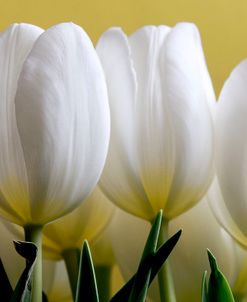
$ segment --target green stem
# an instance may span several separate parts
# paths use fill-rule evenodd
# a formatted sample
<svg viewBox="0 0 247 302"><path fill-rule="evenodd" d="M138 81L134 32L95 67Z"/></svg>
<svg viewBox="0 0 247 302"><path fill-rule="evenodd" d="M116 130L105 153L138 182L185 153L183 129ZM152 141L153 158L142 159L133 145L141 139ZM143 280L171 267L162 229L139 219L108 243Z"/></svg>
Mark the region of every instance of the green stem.
<svg viewBox="0 0 247 302"><path fill-rule="evenodd" d="M96 277L97 281L99 296L101 302L107 302L110 300L111 280L112 266L110 265L96 265L95 268Z"/></svg>
<svg viewBox="0 0 247 302"><path fill-rule="evenodd" d="M175 290L174 285L171 268L170 266L169 259L167 259L165 263L163 265L158 275L159 286L161 302L176 302ZM163 218L159 239L158 245L160 246L162 244L167 241L168 237L168 222L167 220Z"/></svg>
<svg viewBox="0 0 247 302"><path fill-rule="evenodd" d="M71 289L74 300L76 296L76 293L77 283L79 268L80 254L80 250L75 248L70 248L72 249L67 249L63 251L62 256L65 262L66 267L69 279Z"/></svg>
<svg viewBox="0 0 247 302"><path fill-rule="evenodd" d="M38 249L36 261L33 269L32 276L33 280L32 281L32 297L31 301L34 302L42 302L42 234L43 226L39 225L27 225L24 227L25 235L25 239L26 241L34 243L37 247Z"/></svg>

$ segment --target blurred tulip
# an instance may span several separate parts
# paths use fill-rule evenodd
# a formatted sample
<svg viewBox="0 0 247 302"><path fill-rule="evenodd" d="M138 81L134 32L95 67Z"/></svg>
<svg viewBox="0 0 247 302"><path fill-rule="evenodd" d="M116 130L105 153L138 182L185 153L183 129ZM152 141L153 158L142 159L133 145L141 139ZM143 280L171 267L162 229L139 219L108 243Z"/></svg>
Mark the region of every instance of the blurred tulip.
<svg viewBox="0 0 247 302"><path fill-rule="evenodd" d="M94 263L97 266L105 266L112 267L116 263L112 248L111 236L112 230L113 232L112 227L115 227L114 226L111 221L109 224L103 232L97 239L96 241L92 243L91 247L92 251L92 255Z"/></svg>
<svg viewBox="0 0 247 302"><path fill-rule="evenodd" d="M73 249L81 249L84 240L88 240L92 244L108 224L113 214L115 207L111 204L98 187L96 187L92 194L87 199L87 200L71 213L46 226L44 230L43 246L44 256L49 259L57 260L63 258L63 254L66 250Z"/></svg>
<svg viewBox="0 0 247 302"><path fill-rule="evenodd" d="M65 263L61 261L57 262L49 261L46 260L44 263L44 290L47 295L48 299L49 302L73 302L73 300L70 289L69 285L69 281L67 275L66 269L64 264Z"/></svg>
<svg viewBox="0 0 247 302"><path fill-rule="evenodd" d="M226 81L220 94L219 101L217 105L216 126L217 143L216 162L217 177L212 194L212 205L217 216L228 232L239 242L247 247L247 197L246 190L247 172L246 168L247 158L246 147L247 139L246 135L247 117L247 89L246 85L247 75L247 60L243 60L234 70Z"/></svg>
<svg viewBox="0 0 247 302"><path fill-rule="evenodd" d="M87 200L71 213L46 226L44 233L43 248L45 257L56 260L64 258L69 275L72 292L74 292L77 279L77 268L74 267L74 263L78 266L78 252L81 248L84 240L88 240L89 242L96 274L99 292L101 301L108 301L111 292L115 292L119 282L115 282L112 286L113 275L115 263L110 237L112 230L111 223L111 219L114 213L115 206L107 200L98 187L94 192L89 196Z"/></svg>
<svg viewBox="0 0 247 302"><path fill-rule="evenodd" d="M213 114L215 103L215 98L203 53L199 34L195 25L187 23L181 23L172 28L165 26L147 26L140 29L129 37L119 28L112 28L105 32L100 39L96 48L104 70L107 82L111 114L112 127L109 152L100 185L108 198L124 210L147 220L152 221L159 209L164 209L164 215L167 220L172 219L190 208L197 203L211 182L212 176L214 151Z"/></svg>
<svg viewBox="0 0 247 302"><path fill-rule="evenodd" d="M83 244L84 240L88 240L91 246L100 234L106 227L110 220L113 214L115 206L107 200L105 196L97 186L94 191L87 199L87 200L71 213L47 225L44 231L43 248L45 258L56 260L64 259L68 273L73 295L75 297L77 282L80 250Z"/></svg>
<svg viewBox="0 0 247 302"><path fill-rule="evenodd" d="M106 85L101 65L93 46L86 33L78 26L71 23L63 23L52 27L45 31L35 26L26 24L14 24L0 35L0 142L0 214L7 219L19 225L43 225L70 212L81 203L94 187L97 182L104 164L108 145L109 133L109 114Z"/></svg>
<svg viewBox="0 0 247 302"><path fill-rule="evenodd" d="M247 253L239 248L218 224L210 210L206 200L203 200L191 210L175 219L171 222L169 231L170 235L174 234L179 228L183 228L183 235L172 253L170 258L173 271L177 301L180 302L187 301L196 302L200 300L201 285L202 275L205 270L210 271L208 262L206 249L209 248L217 258L219 265L221 269L230 281L236 295L242 295L247 293L247 289L243 281L247 276ZM115 227L115 231L112 236L114 254L124 276L127 280L135 273L150 226L147 222L119 210L114 219ZM157 281L153 283L148 294L152 300L156 302L160 301ZM126 249L129 251L127 254Z"/></svg>

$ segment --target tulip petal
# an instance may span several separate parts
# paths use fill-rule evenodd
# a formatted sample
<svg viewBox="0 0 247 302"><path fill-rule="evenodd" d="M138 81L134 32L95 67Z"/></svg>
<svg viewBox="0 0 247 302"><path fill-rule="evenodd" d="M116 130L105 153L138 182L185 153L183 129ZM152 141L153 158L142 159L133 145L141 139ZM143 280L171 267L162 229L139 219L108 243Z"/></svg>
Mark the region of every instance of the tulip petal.
<svg viewBox="0 0 247 302"><path fill-rule="evenodd" d="M0 214L6 218L18 224L23 224L25 219L30 216L27 175L26 171L24 158L16 123L15 110L15 97L18 79L24 62L34 43L43 30L35 26L27 24L13 24L5 31L0 36L0 66L1 70L0 75L0 122L1 120L0 143L1 148L0 153Z"/></svg>
<svg viewBox="0 0 247 302"><path fill-rule="evenodd" d="M247 208L247 190L246 186L247 178L247 139L246 132L247 100L246 96L247 92L246 84L247 76L247 60L245 60L235 68L226 82L220 95L217 114L217 143L216 164L219 183L224 201L231 216L235 223L244 235L247 236L247 222L246 218ZM231 230L231 224L227 227Z"/></svg>
<svg viewBox="0 0 247 302"><path fill-rule="evenodd" d="M150 219L155 216L144 191L138 172L136 148L136 99L137 87L135 70L134 69L127 37L120 28L112 28L105 32L101 37L97 45L97 51L103 66L107 81L111 114L111 122L112 126L110 144L108 158L99 184L108 198L124 209L138 216Z"/></svg>
<svg viewBox="0 0 247 302"><path fill-rule="evenodd" d="M216 176L207 194L207 198L214 214L220 225L229 233L234 237L237 242L244 246L246 246L246 234L239 228L238 223L234 221L228 208L225 203L223 195L219 185L219 182L217 177Z"/></svg>
<svg viewBox="0 0 247 302"><path fill-rule="evenodd" d="M165 213L168 219L173 218L194 205L202 197L209 185L212 179L213 169L214 145L214 141L213 120L212 113L214 101L214 94L202 52L200 37L197 28L192 24L181 23L175 26L168 36L164 46L161 60L162 72L164 80L163 86L165 98L169 105L171 113L176 145L175 149L176 155L176 159L175 172L167 204L165 208Z"/></svg>
<svg viewBox="0 0 247 302"><path fill-rule="evenodd" d="M174 159L175 149L173 130L171 122L171 118L163 89L163 79L161 74L162 70L160 59L161 51L161 46L165 43L167 36L170 32L170 28L165 26L146 26L132 34L129 39L132 55L137 76L138 89L137 98L137 112L138 154L139 168L142 181L148 198L153 209L152 213L157 213L160 208L163 208L168 196L174 172L175 157Z"/></svg>
<svg viewBox="0 0 247 302"><path fill-rule="evenodd" d="M44 224L64 215L76 207L92 190L99 178L105 159L108 145L109 133L109 112L105 80L101 66L91 41L82 29L72 23L63 23L50 28L42 34L36 42L25 63L19 80L16 98L16 108L17 122L26 165L30 192L32 220L37 223Z"/></svg>

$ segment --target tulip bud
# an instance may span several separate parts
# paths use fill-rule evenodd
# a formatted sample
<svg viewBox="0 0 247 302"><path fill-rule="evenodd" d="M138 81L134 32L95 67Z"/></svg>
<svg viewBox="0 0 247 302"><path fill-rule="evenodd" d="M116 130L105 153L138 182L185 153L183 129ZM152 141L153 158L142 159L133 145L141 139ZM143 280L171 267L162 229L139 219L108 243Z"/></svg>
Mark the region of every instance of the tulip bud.
<svg viewBox="0 0 247 302"><path fill-rule="evenodd" d="M205 192L212 179L214 148L213 121L213 114L215 103L215 97L203 54L199 33L194 24L182 23L172 28L165 26L147 26L140 29L128 37L120 28L111 28L103 34L98 43L96 48L104 70L107 82L111 115L112 127L108 157L100 183L101 188L110 200L123 209L139 217L152 221L160 209L164 209L164 215L167 220L173 219L196 204Z"/></svg>
<svg viewBox="0 0 247 302"><path fill-rule="evenodd" d="M246 187L247 173L246 168L247 158L246 147L247 139L246 134L247 118L247 104L246 100L247 90L246 86L247 74L247 60L244 60L234 69L225 83L223 88L220 94L219 101L217 105L216 124L217 143L216 147L216 162L217 178L211 191L211 203L216 215L229 233L239 242L247 247L247 202Z"/></svg>
<svg viewBox="0 0 247 302"><path fill-rule="evenodd" d="M107 92L103 72L95 50L89 38L82 28L72 23L63 23L52 27L45 31L35 26L24 24L14 24L0 35L0 146L0 214L5 218L19 225L43 225L65 215L79 205L92 190L97 183L103 167L108 146L109 132L109 114Z"/></svg>

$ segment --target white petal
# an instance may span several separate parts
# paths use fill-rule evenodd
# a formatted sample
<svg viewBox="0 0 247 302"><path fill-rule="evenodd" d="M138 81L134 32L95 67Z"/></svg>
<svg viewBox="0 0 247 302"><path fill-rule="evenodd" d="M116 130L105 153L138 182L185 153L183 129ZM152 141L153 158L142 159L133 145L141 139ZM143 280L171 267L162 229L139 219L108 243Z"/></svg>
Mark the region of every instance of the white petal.
<svg viewBox="0 0 247 302"><path fill-rule="evenodd" d="M110 145L109 150L108 157L100 183L101 187L104 191L108 198L124 209L138 216L144 217L148 219L153 217L153 213L143 189L137 169L136 146L136 97L137 89L136 76L126 35L119 28L112 28L104 33L97 44L97 51L102 63L107 82L111 114L111 124L112 124Z"/></svg>
<svg viewBox="0 0 247 302"><path fill-rule="evenodd" d="M86 34L80 27L70 23L64 23L50 28L39 37L25 63L19 80L16 99L16 107L17 123L20 134L27 170L30 192L32 222L44 224L61 216L75 208L88 194L96 184L104 164L108 145L109 131L109 112L106 87L103 72L96 53L90 40Z"/></svg>
<svg viewBox="0 0 247 302"><path fill-rule="evenodd" d="M233 220L230 212L226 205L222 192L219 185L218 179L216 176L207 194L207 198L214 214L220 225L242 245L247 246L246 235L239 227L236 221Z"/></svg>
<svg viewBox="0 0 247 302"><path fill-rule="evenodd" d="M220 95L217 114L217 146L216 163L219 183L224 201L231 216L235 223L245 236L247 236L247 189L246 185L247 181L247 138L246 134L247 120L247 89L246 85L247 75L247 60L245 60L236 67L225 84Z"/></svg>
<svg viewBox="0 0 247 302"><path fill-rule="evenodd" d="M142 28L130 36L130 43L132 55L137 76L138 89L137 100L137 115L136 119L138 122L137 126L138 140L138 156L140 173L143 184L154 213L163 208L168 196L174 172L174 154L175 156L173 133L169 111L166 98L163 88L164 81L160 59L162 47L171 29L165 26L156 27L152 26L148 26Z"/></svg>
<svg viewBox="0 0 247 302"><path fill-rule="evenodd" d="M6 218L18 224L23 224L25 220L30 218L30 214L27 177L24 159L16 124L15 109L15 96L17 87L17 83L23 64L35 41L43 30L35 26L26 24L14 24L0 35L0 201L0 213Z"/></svg>
<svg viewBox="0 0 247 302"><path fill-rule="evenodd" d="M214 142L214 137L212 111L209 105L214 103L214 95L202 53L200 38L197 28L191 24L182 23L175 26L167 38L166 42L163 49L162 66L163 83L165 98L169 105L171 112L176 144L176 160L175 173L165 212L168 218L172 218L180 214L194 205L201 197L205 192L211 181L213 172Z"/></svg>

